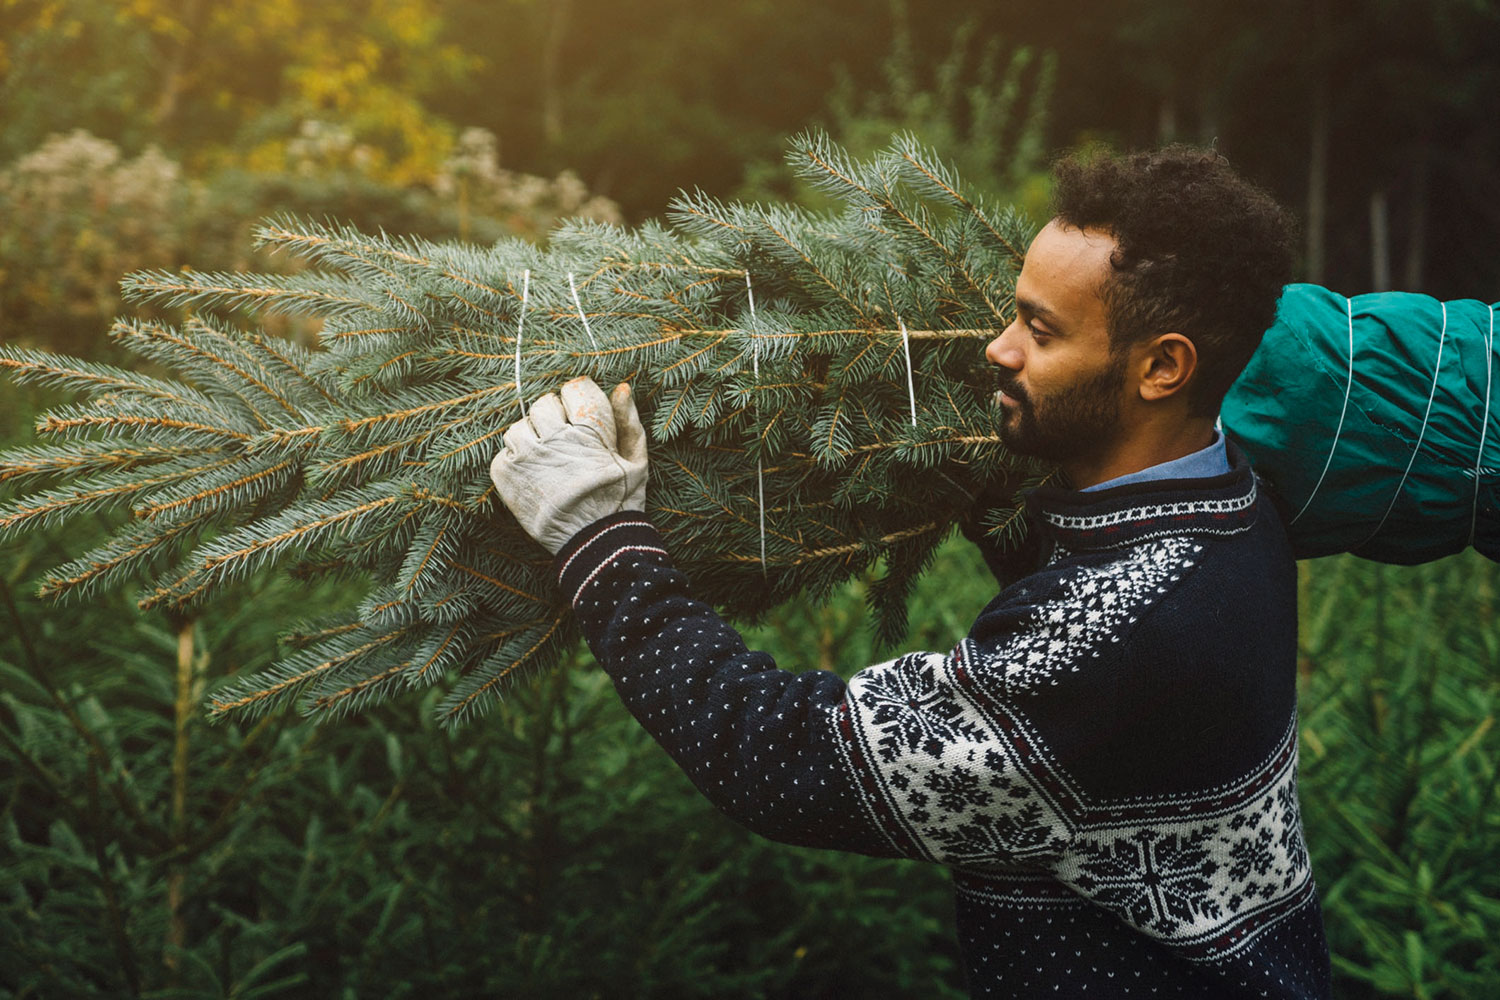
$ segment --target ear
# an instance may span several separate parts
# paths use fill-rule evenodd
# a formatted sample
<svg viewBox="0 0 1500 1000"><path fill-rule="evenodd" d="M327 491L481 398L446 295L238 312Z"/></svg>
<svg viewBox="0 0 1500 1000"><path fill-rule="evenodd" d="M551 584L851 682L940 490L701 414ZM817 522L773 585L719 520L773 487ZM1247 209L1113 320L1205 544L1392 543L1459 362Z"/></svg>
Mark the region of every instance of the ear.
<svg viewBox="0 0 1500 1000"><path fill-rule="evenodd" d="M1139 389L1142 400L1155 401L1181 394L1196 370L1197 362L1196 347L1190 339L1178 333L1167 333L1158 336L1143 347L1138 357L1139 363L1137 369L1141 374Z"/></svg>

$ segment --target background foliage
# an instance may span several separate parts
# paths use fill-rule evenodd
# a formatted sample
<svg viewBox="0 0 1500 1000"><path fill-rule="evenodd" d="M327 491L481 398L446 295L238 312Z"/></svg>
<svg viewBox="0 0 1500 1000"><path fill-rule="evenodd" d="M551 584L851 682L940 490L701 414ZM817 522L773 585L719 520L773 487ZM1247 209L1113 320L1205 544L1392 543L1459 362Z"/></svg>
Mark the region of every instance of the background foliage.
<svg viewBox="0 0 1500 1000"><path fill-rule="evenodd" d="M639 222L682 186L721 196L807 198L776 167L785 135L816 122L857 153L911 127L1006 199L1041 209L1048 152L1084 140L1131 146L1172 138L1210 141L1304 216L1304 277L1353 293L1390 286L1493 301L1500 258L1500 5L1491 0L1058 0L1050 4L932 0L914 18L886 0L690 4L683 0L360 0L330 5L242 0L0 0L0 338L100 358L119 274L136 267L260 268L246 235L257 218L284 209L437 238L542 237L556 218L579 211ZM949 895L936 869L782 848L754 840L711 811L624 715L597 671L581 660L517 693L498 714L456 736L428 727L429 706L400 705L322 731L277 715L248 728L205 725L196 711L203 691L271 661L286 623L357 600L358 590L255 578L232 600L189 622L134 612L128 587L62 613L30 596L39 569L82 547L87 525L10 544L0 563L0 996L684 995L793 997L958 995ZM1387 568L1342 557L1303 565L1303 803L1342 996L1500 996L1500 907L1495 568L1472 554L1422 568ZM750 637L789 666L852 670L876 659L857 581L824 608L783 607ZM993 590L973 553L952 541L913 599L908 649L948 647ZM28 416L44 402L7 383L0 398L0 441L29 441Z"/></svg>
<svg viewBox="0 0 1500 1000"><path fill-rule="evenodd" d="M54 539L40 538L12 556L5 585L17 608L0 649L5 881L0 927L0 983L11 995L300 996L430 995L595 996L631 995L808 997L961 996L946 880L936 868L782 847L751 837L711 809L621 709L601 672L579 659L521 689L483 724L454 735L429 723L432 705L397 705L320 730L281 713L251 727L209 726L177 703L181 635L191 636L189 694L270 659L278 632L306 608L357 596L257 579L237 611L180 624L140 618L124 592L89 609L89 629L75 629L18 589L18 578ZM1471 554L1405 572L1341 556L1304 565L1303 809L1334 952L1339 996L1492 997L1500 984L1497 768L1494 604L1498 568ZM786 666L851 669L881 656L866 628L859 582L822 608L783 607L748 635ZM946 545L913 599L911 648L945 648L992 594L986 572L966 542Z"/></svg>

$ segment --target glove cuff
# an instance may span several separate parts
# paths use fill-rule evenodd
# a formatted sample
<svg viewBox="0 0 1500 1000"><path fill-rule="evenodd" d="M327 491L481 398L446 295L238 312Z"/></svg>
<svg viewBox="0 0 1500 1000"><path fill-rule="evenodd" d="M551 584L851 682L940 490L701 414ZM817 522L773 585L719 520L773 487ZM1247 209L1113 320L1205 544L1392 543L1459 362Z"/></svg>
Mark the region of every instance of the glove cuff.
<svg viewBox="0 0 1500 1000"><path fill-rule="evenodd" d="M562 593L575 609L590 585L606 566L623 554L643 554L654 560L666 560L667 556L660 533L640 511L627 510L610 514L595 521L578 532L559 550L554 559L553 568Z"/></svg>

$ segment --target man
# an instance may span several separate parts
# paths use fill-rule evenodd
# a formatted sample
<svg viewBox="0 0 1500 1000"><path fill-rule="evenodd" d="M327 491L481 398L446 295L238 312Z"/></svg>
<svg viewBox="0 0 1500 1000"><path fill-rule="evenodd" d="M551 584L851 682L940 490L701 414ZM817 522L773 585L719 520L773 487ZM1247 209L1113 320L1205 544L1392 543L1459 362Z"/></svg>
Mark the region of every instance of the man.
<svg viewBox="0 0 1500 1000"><path fill-rule="evenodd" d="M509 429L491 471L501 496L531 533L556 554L559 578L595 654L628 707L714 804L755 831L785 842L936 861L953 869L966 978L975 997L1327 997L1328 955L1302 834L1296 790L1295 571L1281 524L1241 453L1214 429L1218 403L1269 325L1290 268L1290 230L1283 211L1209 152L1175 149L1125 158L1062 162L1057 169L1056 216L1032 242L1016 287L1017 317L985 350L997 370L1006 445L1057 463L1070 485L1034 490L1027 502L1043 565L998 594L951 653L915 653L860 671L847 683L827 672L784 673L697 600L643 515L647 443L627 385L608 398L588 379L573 381Z"/></svg>

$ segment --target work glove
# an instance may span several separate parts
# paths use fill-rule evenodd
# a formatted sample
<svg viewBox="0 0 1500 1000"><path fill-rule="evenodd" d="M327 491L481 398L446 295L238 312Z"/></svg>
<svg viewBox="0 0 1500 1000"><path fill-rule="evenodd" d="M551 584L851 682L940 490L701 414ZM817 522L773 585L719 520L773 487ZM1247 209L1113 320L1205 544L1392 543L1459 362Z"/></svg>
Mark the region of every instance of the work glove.
<svg viewBox="0 0 1500 1000"><path fill-rule="evenodd" d="M629 385L622 382L609 397L587 376L567 382L558 393L543 395L533 403L527 415L506 429L503 447L490 464L490 475L500 497L526 532L554 555L580 530L604 516L626 510L643 510L647 471L646 437Z"/></svg>

